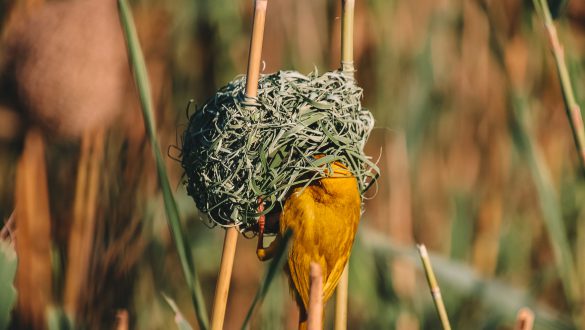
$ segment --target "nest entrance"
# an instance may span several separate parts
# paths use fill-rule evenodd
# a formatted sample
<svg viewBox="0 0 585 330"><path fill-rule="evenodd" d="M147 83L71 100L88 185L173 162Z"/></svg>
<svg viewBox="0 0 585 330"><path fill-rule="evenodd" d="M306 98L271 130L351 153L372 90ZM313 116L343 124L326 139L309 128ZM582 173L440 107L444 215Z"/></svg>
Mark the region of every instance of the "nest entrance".
<svg viewBox="0 0 585 330"><path fill-rule="evenodd" d="M212 225L228 226L238 226L241 231L254 230L258 217L258 201L263 200L265 215L275 208L280 208L293 188L309 184L332 173L330 164L336 161L345 165L357 179L362 195L375 179L378 172L376 165L364 154L363 149L374 123L372 114L361 106L362 89L355 84L355 80L340 71L328 72L319 76L316 71L307 76L295 71L280 71L272 74L260 76L258 94L256 99L244 98L246 76L239 76L222 88L192 115L183 138L181 162L187 176L186 185L187 191L201 211L207 214Z"/></svg>

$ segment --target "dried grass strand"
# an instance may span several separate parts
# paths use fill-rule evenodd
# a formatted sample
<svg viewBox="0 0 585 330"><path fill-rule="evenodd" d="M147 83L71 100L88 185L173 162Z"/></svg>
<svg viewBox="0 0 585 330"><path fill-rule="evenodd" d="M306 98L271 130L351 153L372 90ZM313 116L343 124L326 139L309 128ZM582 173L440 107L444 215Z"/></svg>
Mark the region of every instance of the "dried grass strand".
<svg viewBox="0 0 585 330"><path fill-rule="evenodd" d="M363 149L374 124L373 115L361 105L362 89L355 84L355 80L339 71L329 72L319 76L316 71L307 76L294 71L281 71L260 77L257 98L244 98L245 76L239 76L222 88L193 115L183 138L182 163L187 179L185 183L198 208L209 216L211 225L229 227L238 226L241 231L249 230L257 223L257 204L260 197L265 204L263 214L281 206L292 188L309 184L318 179L331 176L331 162L343 163L357 179L363 194L374 181L378 172L376 165L364 154Z"/></svg>

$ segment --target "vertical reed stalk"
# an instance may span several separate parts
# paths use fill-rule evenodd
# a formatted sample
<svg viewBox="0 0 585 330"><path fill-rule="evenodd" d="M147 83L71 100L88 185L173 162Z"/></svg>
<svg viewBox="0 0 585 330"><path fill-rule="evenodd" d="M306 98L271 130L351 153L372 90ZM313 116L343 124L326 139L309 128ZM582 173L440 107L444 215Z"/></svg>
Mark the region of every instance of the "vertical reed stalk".
<svg viewBox="0 0 585 330"><path fill-rule="evenodd" d="M444 330L450 330L451 328L446 310L441 294L431 263L427 250L424 244L421 244L417 246L422 261L426 276L427 280L436 309L440 319L442 326Z"/></svg>
<svg viewBox="0 0 585 330"><path fill-rule="evenodd" d="M89 274L95 234L95 226L100 177L100 173L104 151L104 133L102 129L96 132L85 132L82 137L81 154L78 166L72 225L69 237L68 258L64 299L65 309L70 316L77 316L81 311L81 299Z"/></svg>
<svg viewBox="0 0 585 330"><path fill-rule="evenodd" d="M353 49L353 39L354 17L355 0L342 0L341 43L341 67L344 74L353 78L354 76ZM335 314L335 330L345 330L347 327L347 315L348 293L348 287L349 283L348 278L348 271L349 259L348 261L348 265L346 265L336 289Z"/></svg>
<svg viewBox="0 0 585 330"><path fill-rule="evenodd" d="M345 330L347 327L347 316L348 294L348 271L349 261L342 274L338 284L336 293L335 310L335 319L334 330Z"/></svg>
<svg viewBox="0 0 585 330"><path fill-rule="evenodd" d="M307 330L322 330L323 303L323 277L321 268L319 264L312 262L310 266L310 291L307 326Z"/></svg>
<svg viewBox="0 0 585 330"><path fill-rule="evenodd" d="M148 76L144 59L129 6L126 0L118 0L121 21L124 31L129 55L129 59L137 86L146 130L153 151L157 173L162 192L169 228L173 237L182 268L183 273L191 294L199 327L204 330L208 328L208 318L199 281L191 255L190 249L183 235L177 206L171 190L164 160L156 134L155 120Z"/></svg>
<svg viewBox="0 0 585 330"><path fill-rule="evenodd" d="M353 77L354 70L353 55L353 36L354 18L354 14L355 0L342 0L342 20L341 24L342 28L341 43L341 63L343 72Z"/></svg>
<svg viewBox="0 0 585 330"><path fill-rule="evenodd" d="M128 330L129 328L129 320L128 311L126 310L119 310L116 315L116 324L115 326L116 330Z"/></svg>
<svg viewBox="0 0 585 330"><path fill-rule="evenodd" d="M233 262L238 238L238 230L234 227L230 227L226 231L219 274L215 294L212 315L211 330L222 330L223 326L233 266ZM267 0L255 0L254 5L254 12L252 34L250 44L248 65L247 70L246 93L246 98L256 98L260 71L263 37L267 6Z"/></svg>
<svg viewBox="0 0 585 330"><path fill-rule="evenodd" d="M527 127L527 119L525 114L528 108L527 99L517 95L512 101L514 106L514 115L512 123L516 132L514 136L518 150L525 159L534 181L545 226L549 236L554 257L555 265L559 275L565 295L573 312L574 320L579 320L578 313L573 307L581 300L581 293L578 289L579 285L575 261L567 234L567 230L562 215L562 211L557 192L552 182L550 170L543 158L542 151L534 141L533 137Z"/></svg>
<svg viewBox="0 0 585 330"><path fill-rule="evenodd" d="M50 238L51 226L44 139L40 131L33 128L28 131L25 137L23 153L17 165L15 192L15 215L17 231L16 248L18 259L16 278L16 284L18 293L17 306L17 328L46 329L46 311L52 300L51 236Z"/></svg>
<svg viewBox="0 0 585 330"><path fill-rule="evenodd" d="M581 164L585 171L585 129L581 113L581 109L576 100L565 58L564 49L558 37L558 33L551 14L547 0L533 0L535 8L539 8L543 19L545 28L547 32L551 49L554 56L558 74L565 103L565 107L572 130L573 136Z"/></svg>
<svg viewBox="0 0 585 330"><path fill-rule="evenodd" d="M262 48L264 33L264 29L266 14L268 0L255 0L255 7L253 21L252 35L250 43L249 55L247 71L246 96L250 98L256 98L257 94L259 75L260 71Z"/></svg>
<svg viewBox="0 0 585 330"><path fill-rule="evenodd" d="M233 227L226 229L219 274L216 286L215 295L212 313L212 319L211 330L219 330L223 329L223 325L229 292L230 283L232 272L235 252L239 233L237 229Z"/></svg>
<svg viewBox="0 0 585 330"><path fill-rule="evenodd" d="M514 327L514 330L531 330L533 329L534 319L534 313L528 308L523 308L521 309L520 309L517 315L516 323Z"/></svg>

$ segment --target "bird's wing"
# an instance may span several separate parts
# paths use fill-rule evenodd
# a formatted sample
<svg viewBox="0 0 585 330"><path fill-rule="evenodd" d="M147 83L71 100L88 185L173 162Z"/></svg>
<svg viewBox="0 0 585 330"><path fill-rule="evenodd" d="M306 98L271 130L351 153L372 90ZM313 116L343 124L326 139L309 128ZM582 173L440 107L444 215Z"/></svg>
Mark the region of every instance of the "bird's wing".
<svg viewBox="0 0 585 330"><path fill-rule="evenodd" d="M318 240L320 246L319 250L328 262L326 276L324 280L323 295L324 301L328 300L334 291L346 265L350 255L360 217L361 201L359 192L355 178L348 177L346 178L328 178L322 180L323 190L326 191L325 196L322 201L325 205L319 208L318 218L321 219L319 231L323 233L321 239Z"/></svg>
<svg viewBox="0 0 585 330"><path fill-rule="evenodd" d="M319 184L309 186L304 189L298 189L289 198L285 204L281 218L281 233L288 228L293 229L293 239L289 254L289 267L290 279L303 303L308 306L310 282L310 262L317 262L321 266L324 277L324 289L323 293L325 301L330 297L336 286L346 264L350 253L359 220L360 208L360 198L356 180L349 178L322 179Z"/></svg>
<svg viewBox="0 0 585 330"><path fill-rule="evenodd" d="M306 308L309 302L310 274L310 265L314 251L314 245L313 241L314 233L315 207L315 202L310 191L311 187L307 187L303 190L299 189L292 194L287 200L284 207L280 222L281 232L283 232L288 228L293 231L293 237L291 246L289 252L289 259L288 264L291 283L291 289L296 289L296 293L301 299Z"/></svg>

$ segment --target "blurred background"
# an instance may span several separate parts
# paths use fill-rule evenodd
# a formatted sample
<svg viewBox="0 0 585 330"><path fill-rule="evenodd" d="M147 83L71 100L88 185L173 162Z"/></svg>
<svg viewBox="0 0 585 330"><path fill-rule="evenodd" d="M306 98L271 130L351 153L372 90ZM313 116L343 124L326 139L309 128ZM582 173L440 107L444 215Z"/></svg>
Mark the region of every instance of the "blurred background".
<svg viewBox="0 0 585 330"><path fill-rule="evenodd" d="M574 145L547 33L531 0L356 0L355 35L356 78L364 90L364 105L373 112L377 123L366 150L379 165L382 175L369 194L350 264L349 329L436 329L440 327L415 248L417 242L428 246L454 329L512 329L519 309L527 306L536 313L535 329L585 329L585 184L583 168ZM5 257L0 257L0 267L14 269L13 248L20 262L16 275L17 300L10 328L45 328L47 318L65 328L64 314L73 316L77 327L107 329L126 324L133 329L173 329L175 315L161 293L173 299L194 329L198 328L190 298L167 226L154 163L126 56L116 5L114 0L0 0L0 225ZM209 310L212 302L224 233L220 228L208 229L182 185L182 170L178 161L181 134L188 120L185 110L190 99L199 105L235 76L245 72L251 26L252 0L133 0L131 4L150 77L160 141L185 230ZM265 73L289 68L305 73L339 68L340 28L340 0L271 0L268 5L263 55ZM548 0L556 21L578 103L584 105L585 71L585 2L578 0ZM255 258L255 240L239 239L224 328L239 329L267 267ZM275 280L264 302L252 318L252 329L295 329L298 315L283 274ZM16 295L2 281L0 268L0 320ZM333 299L327 308L326 329L333 326Z"/></svg>

